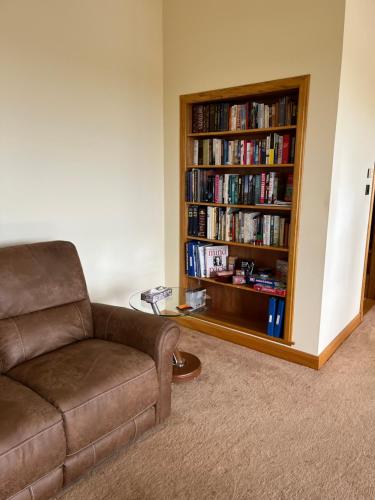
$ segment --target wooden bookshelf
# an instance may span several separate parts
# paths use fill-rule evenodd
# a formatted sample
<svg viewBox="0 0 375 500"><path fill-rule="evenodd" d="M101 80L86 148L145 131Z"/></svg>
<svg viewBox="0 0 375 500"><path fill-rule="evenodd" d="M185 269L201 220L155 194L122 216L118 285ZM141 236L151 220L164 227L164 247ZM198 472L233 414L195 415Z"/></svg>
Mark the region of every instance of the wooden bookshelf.
<svg viewBox="0 0 375 500"><path fill-rule="evenodd" d="M309 82L309 75L186 95L180 97L180 251L180 285L184 287L204 286L208 290L209 302L206 312L184 318L183 324L218 337L243 345L255 346L256 349L275 354L275 343L293 346L293 314L295 290L295 275L297 252L301 180ZM274 267L277 259L288 260L287 293L285 299L285 318L282 338L271 337L267 335L267 325L269 293L256 291L248 285L239 285L218 281L213 278L187 276L185 266L186 259L185 250L186 242L194 240L220 245L228 245L230 255L235 255L242 259L252 259L259 267ZM194 169L208 170L218 173L279 172L283 175L293 173L293 190L291 206L269 204L233 204L186 201L186 174ZM223 241L188 235L188 209L192 205L230 208L283 216L290 218L288 247L260 245L233 241ZM241 130L227 130L199 132L192 132L192 112L194 104L227 103L235 104L246 102L271 103L283 96L292 96L298 100L297 117L296 124L261 128L248 128ZM206 164L194 165L193 156L194 140L213 138L235 140L265 139L269 134L288 134L295 139L295 152L291 163L266 164L268 162L247 164L222 164L218 165ZM285 359L285 345L280 356ZM252 342L250 337L257 337L256 341Z"/></svg>

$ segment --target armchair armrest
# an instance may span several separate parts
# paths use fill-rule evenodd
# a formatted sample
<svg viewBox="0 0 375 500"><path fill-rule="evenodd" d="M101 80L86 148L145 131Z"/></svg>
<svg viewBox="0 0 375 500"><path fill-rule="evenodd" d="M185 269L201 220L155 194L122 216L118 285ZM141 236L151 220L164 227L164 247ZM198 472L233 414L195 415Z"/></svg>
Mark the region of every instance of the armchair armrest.
<svg viewBox="0 0 375 500"><path fill-rule="evenodd" d="M149 354L155 361L160 390L160 396L156 406L156 422L161 422L170 414L171 402L172 358L172 354L177 344L180 332L177 324L167 319L121 307L102 304L92 303L92 309L94 332L94 337L124 344Z"/></svg>

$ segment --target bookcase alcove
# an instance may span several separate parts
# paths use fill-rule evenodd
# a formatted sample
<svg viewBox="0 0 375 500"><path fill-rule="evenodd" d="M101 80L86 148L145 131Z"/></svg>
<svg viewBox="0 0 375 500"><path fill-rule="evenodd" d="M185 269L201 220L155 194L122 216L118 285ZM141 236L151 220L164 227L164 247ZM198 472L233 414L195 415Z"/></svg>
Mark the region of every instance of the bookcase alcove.
<svg viewBox="0 0 375 500"><path fill-rule="evenodd" d="M179 320L183 325L233 342L277 355L277 349L293 345L293 313L298 235L300 195L309 83L309 75L295 77L180 96L180 286L187 288L200 286L205 287L210 298L207 310ZM227 245L229 256L235 256L240 260L253 260L258 268L275 268L277 260L287 261L285 309L282 333L278 339L267 334L270 291L257 290L247 284L236 284L218 281L215 277L190 276L187 271L187 245L189 241L218 245ZM275 203L270 198L264 202L264 196L255 200L236 194L235 204L232 199L224 198L221 185L220 199L203 197L192 201L187 180L194 170L195 179L207 181L207 176L223 180L226 174L235 174L242 183L255 181L257 177L263 182L273 176L281 181L292 178L292 192L288 203ZM205 213L214 208L225 218L229 212L242 221L242 214L254 212L265 228L266 221L272 221L271 229L283 223L284 236L279 235L272 240L244 241L243 232L229 235L218 230L214 239L207 234L191 235L188 218L193 206ZM280 145L284 144L284 152L276 150ZM238 149L238 154L233 152L233 147ZM200 185L194 187L202 192ZM238 188L244 190L244 183ZM216 230L219 223L216 219Z"/></svg>

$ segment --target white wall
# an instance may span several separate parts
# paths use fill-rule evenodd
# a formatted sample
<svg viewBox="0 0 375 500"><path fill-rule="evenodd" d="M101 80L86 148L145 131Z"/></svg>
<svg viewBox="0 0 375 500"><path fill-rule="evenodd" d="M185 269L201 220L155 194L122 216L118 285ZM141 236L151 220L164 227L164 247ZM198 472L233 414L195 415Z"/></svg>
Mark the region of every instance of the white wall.
<svg viewBox="0 0 375 500"><path fill-rule="evenodd" d="M373 0L347 0L344 51L340 76L345 0L294 0L262 2L258 0L164 0L164 48L162 37L162 0L67 0L47 1L1 0L0 13L0 245L52 239L72 239L79 249L92 298L125 305L130 291L164 282L164 251L167 283L178 283L179 140L179 94L311 73L311 81L302 193L300 242L298 255L294 330L295 348L317 355L358 312L367 222L369 197L364 197L365 173L374 162L374 79L373 54L374 38L370 24L375 15ZM163 165L163 49L164 65L165 171ZM165 188L165 220L163 201Z"/></svg>
<svg viewBox="0 0 375 500"><path fill-rule="evenodd" d="M318 347L327 225L341 58L345 0L286 0L281 3L277 0L233 0L229 2L225 0L164 0L164 62L165 186L166 268L167 283L174 284L178 282L179 180L179 107L178 96L182 94L311 73L311 80L301 204L300 233L297 268L294 333L295 348L314 354L318 354Z"/></svg>
<svg viewBox="0 0 375 500"><path fill-rule="evenodd" d="M325 267L319 347L320 353L337 334L359 313L370 197L365 195L365 190L367 169L372 169L375 159L375 59L374 55L375 39L374 23L375 15L375 0L347 0L346 7L343 51L334 157Z"/></svg>
<svg viewBox="0 0 375 500"><path fill-rule="evenodd" d="M162 80L162 0L0 0L0 244L57 239L72 240L77 246L83 263L92 299L127 305L128 292L164 282Z"/></svg>

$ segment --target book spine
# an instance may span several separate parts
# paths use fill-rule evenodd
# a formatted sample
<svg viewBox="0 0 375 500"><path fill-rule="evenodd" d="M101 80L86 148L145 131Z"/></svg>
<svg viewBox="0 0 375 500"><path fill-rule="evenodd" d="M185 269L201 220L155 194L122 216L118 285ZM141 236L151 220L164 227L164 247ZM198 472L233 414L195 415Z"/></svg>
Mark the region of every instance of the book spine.
<svg viewBox="0 0 375 500"><path fill-rule="evenodd" d="M206 207L200 207L199 210L199 214L198 233L198 237L206 237L206 228L207 216L207 212Z"/></svg>
<svg viewBox="0 0 375 500"><path fill-rule="evenodd" d="M262 172L264 173L261 173L261 177L260 194L260 203L263 204L265 203L265 199L266 181L266 173Z"/></svg>
<svg viewBox="0 0 375 500"><path fill-rule="evenodd" d="M274 330L275 320L277 301L277 299L273 297L270 297L268 303L268 314L267 333L268 335L273 336Z"/></svg>
<svg viewBox="0 0 375 500"><path fill-rule="evenodd" d="M193 155L193 163L194 165L198 165L198 160L199 146L199 142L198 140L194 140Z"/></svg>
<svg viewBox="0 0 375 500"><path fill-rule="evenodd" d="M279 237L279 246L283 247L284 245L284 240L285 222L285 218L281 217L280 220Z"/></svg>
<svg viewBox="0 0 375 500"><path fill-rule="evenodd" d="M289 158L290 140L290 136L288 135L284 135L283 138L283 142L282 159L282 163L285 164L289 163Z"/></svg>
<svg viewBox="0 0 375 500"><path fill-rule="evenodd" d="M279 236L280 226L280 216L275 215L273 218L274 220L273 242L274 247L275 246L279 246L279 240L280 240Z"/></svg>
<svg viewBox="0 0 375 500"><path fill-rule="evenodd" d="M268 192L267 203L272 204L273 200L274 192L274 186L275 172L270 172L269 177L269 185Z"/></svg>
<svg viewBox="0 0 375 500"><path fill-rule="evenodd" d="M253 288L258 291L267 293L281 297L286 297L287 291L284 289L279 289L261 285L259 284L255 284Z"/></svg>
<svg viewBox="0 0 375 500"><path fill-rule="evenodd" d="M279 139L278 156L277 160L277 164L281 164L282 162L282 158L283 146L284 136L281 136L280 134Z"/></svg>
<svg viewBox="0 0 375 500"><path fill-rule="evenodd" d="M294 135L291 139L290 154L290 163L294 163L295 159L295 138Z"/></svg>
<svg viewBox="0 0 375 500"><path fill-rule="evenodd" d="M193 236L193 206L191 205L189 205L188 210L188 234L189 236Z"/></svg>

